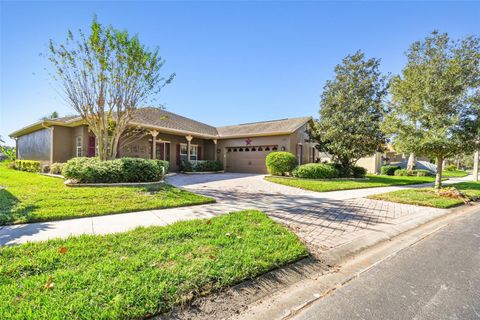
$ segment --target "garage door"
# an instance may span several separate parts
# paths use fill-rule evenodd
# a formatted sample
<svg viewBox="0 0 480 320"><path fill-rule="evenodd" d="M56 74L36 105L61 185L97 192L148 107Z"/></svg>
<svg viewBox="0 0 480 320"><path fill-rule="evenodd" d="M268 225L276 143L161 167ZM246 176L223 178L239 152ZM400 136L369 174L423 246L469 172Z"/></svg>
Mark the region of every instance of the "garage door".
<svg viewBox="0 0 480 320"><path fill-rule="evenodd" d="M230 147L226 148L226 171L230 172L249 173L267 173L265 162L267 154L273 151L277 151L278 147L275 145L266 146Z"/></svg>

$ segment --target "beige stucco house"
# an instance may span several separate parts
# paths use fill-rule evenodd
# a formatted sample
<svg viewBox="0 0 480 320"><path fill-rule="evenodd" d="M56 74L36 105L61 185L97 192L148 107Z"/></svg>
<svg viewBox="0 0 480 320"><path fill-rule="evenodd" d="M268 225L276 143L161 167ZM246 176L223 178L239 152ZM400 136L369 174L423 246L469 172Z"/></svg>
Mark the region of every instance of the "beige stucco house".
<svg viewBox="0 0 480 320"><path fill-rule="evenodd" d="M223 162L226 172L266 173L265 159L267 154L273 151L287 151L294 154L300 164L314 162L319 155L314 143L309 142L307 131L312 122L312 117L293 118L220 127L214 127L161 109L148 107L139 109L134 113L131 125L145 129L146 134L133 143L124 144L120 141L118 157L135 157L139 158L169 160L172 172L178 170L181 161L218 160ZM92 157L96 155L96 139L80 116L73 116L40 121L9 134L16 142L18 159L38 160L45 163L64 162L74 157L83 156Z"/></svg>

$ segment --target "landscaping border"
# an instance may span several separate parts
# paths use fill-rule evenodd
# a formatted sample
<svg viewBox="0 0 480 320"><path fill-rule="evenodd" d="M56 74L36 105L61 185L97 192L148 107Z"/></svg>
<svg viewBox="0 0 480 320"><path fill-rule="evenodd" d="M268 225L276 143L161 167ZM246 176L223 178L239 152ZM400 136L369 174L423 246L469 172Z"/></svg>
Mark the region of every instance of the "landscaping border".
<svg viewBox="0 0 480 320"><path fill-rule="evenodd" d="M225 173L225 171L223 170L219 171L214 171L198 172L181 172L181 173L190 175L201 174L212 174Z"/></svg>
<svg viewBox="0 0 480 320"><path fill-rule="evenodd" d="M111 183L74 183L69 181L71 180L65 180L64 184L69 187L108 187L129 186L138 186L153 185L162 183L166 183L165 182L162 178L162 180L150 182L133 182Z"/></svg>

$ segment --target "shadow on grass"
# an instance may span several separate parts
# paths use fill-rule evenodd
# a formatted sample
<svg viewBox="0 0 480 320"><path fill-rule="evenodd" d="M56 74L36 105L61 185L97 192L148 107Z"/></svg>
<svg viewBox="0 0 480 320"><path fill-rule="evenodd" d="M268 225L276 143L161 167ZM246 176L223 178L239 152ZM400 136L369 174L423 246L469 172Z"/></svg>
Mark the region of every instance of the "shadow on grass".
<svg viewBox="0 0 480 320"><path fill-rule="evenodd" d="M23 217L27 217L37 209L37 206L33 205L30 205L22 207L19 199L12 194L6 189L0 189L0 226L3 225L11 224L23 218Z"/></svg>

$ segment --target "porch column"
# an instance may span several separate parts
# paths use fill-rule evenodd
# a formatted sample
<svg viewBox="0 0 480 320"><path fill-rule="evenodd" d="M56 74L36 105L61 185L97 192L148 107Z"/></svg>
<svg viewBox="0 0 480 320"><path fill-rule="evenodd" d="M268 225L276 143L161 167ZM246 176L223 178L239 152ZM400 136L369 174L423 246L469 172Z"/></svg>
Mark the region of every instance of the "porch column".
<svg viewBox="0 0 480 320"><path fill-rule="evenodd" d="M473 176L473 180L475 181L479 181L479 157L480 155L478 149L474 154L474 161Z"/></svg>
<svg viewBox="0 0 480 320"><path fill-rule="evenodd" d="M159 132L155 130L153 130L149 132L152 136L152 159L155 159L156 157L156 137L158 136Z"/></svg>
<svg viewBox="0 0 480 320"><path fill-rule="evenodd" d="M214 147L214 161L217 161L217 139L213 139Z"/></svg>
<svg viewBox="0 0 480 320"><path fill-rule="evenodd" d="M190 161L190 152L191 140L194 138L190 135L188 135L185 137L187 141L187 161Z"/></svg>

